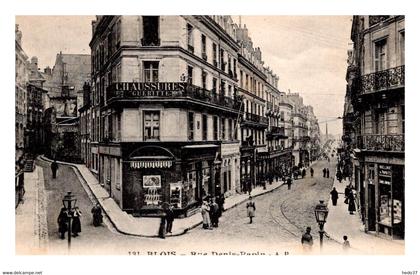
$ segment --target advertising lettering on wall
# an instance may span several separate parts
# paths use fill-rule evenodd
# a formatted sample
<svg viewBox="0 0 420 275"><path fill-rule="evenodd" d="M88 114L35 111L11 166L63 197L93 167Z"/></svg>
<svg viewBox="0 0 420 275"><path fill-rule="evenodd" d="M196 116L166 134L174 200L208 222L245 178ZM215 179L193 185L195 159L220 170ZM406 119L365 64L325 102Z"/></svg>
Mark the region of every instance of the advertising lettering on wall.
<svg viewBox="0 0 420 275"><path fill-rule="evenodd" d="M182 182L177 182L175 183L171 183L170 186L170 204L174 206L176 208L181 208L182 206Z"/></svg>
<svg viewBox="0 0 420 275"><path fill-rule="evenodd" d="M145 197L144 201L146 205L156 205L156 206L161 204L161 176L159 175L147 175L143 176L143 187L145 190Z"/></svg>

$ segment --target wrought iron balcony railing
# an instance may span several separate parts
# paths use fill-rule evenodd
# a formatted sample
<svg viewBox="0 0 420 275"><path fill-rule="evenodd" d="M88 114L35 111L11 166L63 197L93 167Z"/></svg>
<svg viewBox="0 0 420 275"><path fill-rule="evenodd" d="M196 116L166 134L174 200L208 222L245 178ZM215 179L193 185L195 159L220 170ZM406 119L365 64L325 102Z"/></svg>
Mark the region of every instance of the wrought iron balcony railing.
<svg viewBox="0 0 420 275"><path fill-rule="evenodd" d="M285 129L284 127L272 126L269 129L268 133L267 131L267 138L270 139L276 138L281 139L285 139L289 138L285 135Z"/></svg>
<svg viewBox="0 0 420 275"><path fill-rule="evenodd" d="M241 98L237 96L231 98L218 93L212 92L197 86L183 82L152 82L148 83L142 82L118 82L110 85L107 89L107 104L108 104L114 101L123 100L131 100L135 99L139 100L144 99L165 99L166 102L169 99L179 99L181 98L198 100L208 104L212 104L232 109L239 111L241 104Z"/></svg>
<svg viewBox="0 0 420 275"><path fill-rule="evenodd" d="M373 151L383 151L400 152L404 152L405 148L405 143L404 134L391 134L387 135L375 134L371 134L369 135L357 136L357 142L358 148L362 150Z"/></svg>
<svg viewBox="0 0 420 275"><path fill-rule="evenodd" d="M401 87L405 85L405 66L403 65L401 66L392 68L368 74L361 77L361 86L362 94L365 94L385 90L392 88L396 88Z"/></svg>
<svg viewBox="0 0 420 275"><path fill-rule="evenodd" d="M268 125L269 123L268 118L260 116L255 114L249 113L248 112L244 114L244 117L245 121L249 121L257 123L264 124Z"/></svg>

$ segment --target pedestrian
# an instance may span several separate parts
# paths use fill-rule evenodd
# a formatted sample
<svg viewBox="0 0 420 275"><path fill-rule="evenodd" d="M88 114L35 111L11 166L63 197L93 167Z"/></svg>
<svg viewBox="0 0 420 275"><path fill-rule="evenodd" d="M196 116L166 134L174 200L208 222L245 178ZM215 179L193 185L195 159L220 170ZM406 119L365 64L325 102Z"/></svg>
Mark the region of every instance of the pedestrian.
<svg viewBox="0 0 420 275"><path fill-rule="evenodd" d="M288 190L290 190L291 189L292 181L291 177L288 177L287 182Z"/></svg>
<svg viewBox="0 0 420 275"><path fill-rule="evenodd" d="M166 216L165 212L162 212L160 217L160 221L159 230L158 234L160 238L165 239L166 237Z"/></svg>
<svg viewBox="0 0 420 275"><path fill-rule="evenodd" d="M326 177L329 178L329 168L326 168Z"/></svg>
<svg viewBox="0 0 420 275"><path fill-rule="evenodd" d="M81 223L80 218L82 214L82 213L78 207L75 207L75 209L73 212L72 229L72 233L74 238L75 237L79 236L79 233L81 233Z"/></svg>
<svg viewBox="0 0 420 275"><path fill-rule="evenodd" d="M224 194L221 194L216 197L216 203L218 204L219 208L219 217L221 217L224 210L224 206L225 200Z"/></svg>
<svg viewBox="0 0 420 275"><path fill-rule="evenodd" d="M343 239L344 241L342 245L344 250L348 250L350 247L350 241L349 243L348 238L345 234L343 237Z"/></svg>
<svg viewBox="0 0 420 275"><path fill-rule="evenodd" d="M329 193L331 194L331 198L333 206L336 206L337 204L338 197L338 193L335 187L333 187L333 190Z"/></svg>
<svg viewBox="0 0 420 275"><path fill-rule="evenodd" d="M304 167L302 170L302 177L303 179L306 175L306 170Z"/></svg>
<svg viewBox="0 0 420 275"><path fill-rule="evenodd" d="M268 176L269 184L272 185L274 178L273 174L271 173L270 172Z"/></svg>
<svg viewBox="0 0 420 275"><path fill-rule="evenodd" d="M219 217L219 207L217 203L216 202L215 198L213 198L210 203L210 217L211 223L213 228L217 228L218 227Z"/></svg>
<svg viewBox="0 0 420 275"><path fill-rule="evenodd" d="M60 238L63 239L65 238L65 233L67 232L68 228L68 224L67 224L69 219L67 209L64 207L62 207L57 220L58 226L59 227L58 230L60 234Z"/></svg>
<svg viewBox="0 0 420 275"><path fill-rule="evenodd" d="M256 211L255 203L253 201L251 196L249 196L249 200L246 206L247 212L248 218L249 216L250 222L248 223L252 224L253 220L253 217L255 217L255 209Z"/></svg>
<svg viewBox="0 0 420 275"><path fill-rule="evenodd" d="M93 225L96 227L102 224L103 221L102 210L98 202L92 209L91 211L93 218Z"/></svg>
<svg viewBox="0 0 420 275"><path fill-rule="evenodd" d="M351 216L352 215L355 214L352 212L356 211L355 203L355 199L352 191L350 190L348 197L348 210Z"/></svg>
<svg viewBox="0 0 420 275"><path fill-rule="evenodd" d="M342 181L342 174L339 167L337 167L337 171L336 175L337 179L341 184Z"/></svg>
<svg viewBox="0 0 420 275"><path fill-rule="evenodd" d="M306 229L306 231L302 236L301 241L302 245L305 250L310 250L312 248L313 244L313 238L311 234L310 235L311 229L312 228L308 226Z"/></svg>
<svg viewBox="0 0 420 275"><path fill-rule="evenodd" d="M344 203L348 204L349 198L348 200L349 196L349 195L351 191L351 190L349 185L348 184L345 188L344 192L345 196L345 200Z"/></svg>
<svg viewBox="0 0 420 275"><path fill-rule="evenodd" d="M54 160L51 165L52 177L54 180L56 177L56 173L58 169L58 165L55 159Z"/></svg>
<svg viewBox="0 0 420 275"><path fill-rule="evenodd" d="M325 179L326 175L326 168L323 168L322 172L323 170L323 176Z"/></svg>
<svg viewBox="0 0 420 275"><path fill-rule="evenodd" d="M173 207L174 206L170 205L166 208L165 212L166 212L165 218L166 216L166 233L172 233L172 227L175 215L174 214Z"/></svg>
<svg viewBox="0 0 420 275"><path fill-rule="evenodd" d="M210 208L207 201L205 200L204 200L201 207L201 211L203 222L203 229L211 229L210 224L210 218L209 214Z"/></svg>
<svg viewBox="0 0 420 275"><path fill-rule="evenodd" d="M312 167L311 166L310 171L311 177L313 177L314 173L314 171Z"/></svg>

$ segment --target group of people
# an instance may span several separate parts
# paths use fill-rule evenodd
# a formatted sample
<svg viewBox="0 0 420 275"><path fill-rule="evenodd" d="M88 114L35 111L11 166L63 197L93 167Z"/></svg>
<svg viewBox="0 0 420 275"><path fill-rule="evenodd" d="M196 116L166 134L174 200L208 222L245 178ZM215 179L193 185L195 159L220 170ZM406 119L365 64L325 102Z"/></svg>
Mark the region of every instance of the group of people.
<svg viewBox="0 0 420 275"><path fill-rule="evenodd" d="M308 226L306 229L306 232L302 235L301 240L302 245L305 251L306 250L311 250L311 249L313 245L313 238L311 234L311 227ZM343 241L342 246L344 250L348 250L350 247L350 243L348 239L348 236L344 235L343 237Z"/></svg>
<svg viewBox="0 0 420 275"><path fill-rule="evenodd" d="M79 233L81 233L81 223L80 218L82 214L82 213L78 207L74 207L76 208L74 210L69 212L64 206L60 211L57 221L59 229L60 236L61 240L65 238L65 233L68 232L69 228L68 224L72 218L72 222L70 230L71 230L71 234L75 237L79 236Z"/></svg>
<svg viewBox="0 0 420 275"><path fill-rule="evenodd" d="M175 218L175 214L173 205L166 203L164 203L163 208L163 214L162 212L159 228L159 232L158 234L160 238L165 238L167 234L172 234L172 232L173 222Z"/></svg>
<svg viewBox="0 0 420 275"><path fill-rule="evenodd" d="M210 229L217 228L219 224L219 219L222 215L222 213L224 210L224 201L225 203L224 195L220 195L215 197L210 197L202 202L201 208L201 212L203 221L203 229Z"/></svg>
<svg viewBox="0 0 420 275"><path fill-rule="evenodd" d="M81 219L82 213L78 207L75 207L74 210L70 211L67 208L63 207L60 211L57 221L58 225L58 230L61 239L65 239L65 234L69 229L69 224L70 220L72 221L70 231L73 237L78 237L81 232ZM92 209L91 211L93 215L93 224L95 227L100 225L103 221L102 210L98 202Z"/></svg>
<svg viewBox="0 0 420 275"><path fill-rule="evenodd" d="M355 198L353 193L352 188L349 183L349 185L346 186L344 192L345 198L344 203L347 204L348 204L348 210L351 215L353 215L356 210L355 202ZM336 206L339 196L338 197L338 192L334 186L332 190L330 193L333 206Z"/></svg>

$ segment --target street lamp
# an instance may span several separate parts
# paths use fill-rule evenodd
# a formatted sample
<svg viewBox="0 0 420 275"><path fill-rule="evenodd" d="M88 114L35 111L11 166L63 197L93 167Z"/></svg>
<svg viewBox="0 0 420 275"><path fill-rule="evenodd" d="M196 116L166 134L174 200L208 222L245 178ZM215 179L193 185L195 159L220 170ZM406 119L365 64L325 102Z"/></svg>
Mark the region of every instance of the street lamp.
<svg viewBox="0 0 420 275"><path fill-rule="evenodd" d="M316 205L315 210L315 214L316 220L319 225L320 231L319 230L320 236L320 246L322 249L323 243L323 236L325 232L324 231L324 225L326 222L327 217L328 215L328 211L329 211L323 200L319 200L320 203Z"/></svg>
<svg viewBox="0 0 420 275"><path fill-rule="evenodd" d="M76 205L77 200L73 194L72 196L72 192L67 192L67 193L62 200L63 204L63 206L67 209L68 225L68 248L70 251L71 241L71 224L73 216L73 211Z"/></svg>

